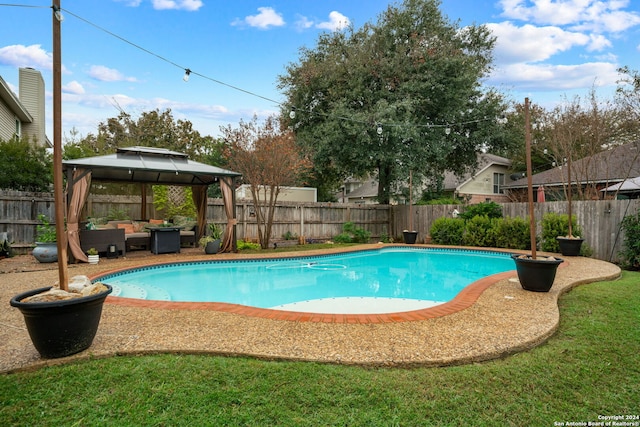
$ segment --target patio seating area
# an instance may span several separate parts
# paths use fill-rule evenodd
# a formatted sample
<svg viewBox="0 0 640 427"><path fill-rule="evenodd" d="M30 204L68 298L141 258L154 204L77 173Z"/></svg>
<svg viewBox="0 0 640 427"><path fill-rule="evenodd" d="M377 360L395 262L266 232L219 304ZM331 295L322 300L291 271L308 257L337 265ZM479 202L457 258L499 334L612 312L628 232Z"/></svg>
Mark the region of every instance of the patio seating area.
<svg viewBox="0 0 640 427"><path fill-rule="evenodd" d="M554 286L548 294L524 291L518 282L515 269L511 277L498 279L473 299L446 313L432 318L388 323L350 323L348 317L332 322L294 321L252 316L250 308L236 312L218 311L216 303L203 303L197 308L185 308L178 303L167 302L146 306L123 305L115 303L115 299L107 298L98 332L93 344L88 350L67 358L48 360L40 358L29 338L21 313L8 305L12 296L35 287L55 283L57 276L55 265L32 264L41 270L3 268L19 260L7 259L0 261L3 285L0 289L0 304L8 308L0 311L0 372L20 370L96 357L106 357L120 354L173 353L240 355L269 359L300 360L375 366L442 366L469 363L497 358L532 348L544 342L553 335L559 324L558 298L577 285L618 278L621 273L619 266L590 258L568 257L566 264L559 268ZM177 254L154 255L144 251L137 251L117 259L102 259L98 265L69 264L69 275L96 275L101 272L157 263L211 259L244 259L259 256L287 256L282 253L263 255L224 254L206 255L199 249L188 249ZM330 250L304 252L311 255L336 251ZM363 244L362 249L375 246Z"/></svg>
<svg viewBox="0 0 640 427"><path fill-rule="evenodd" d="M118 256L125 256L127 252L140 249L151 250L152 246L152 235L151 231L152 227L175 228L179 235L180 247L197 247L198 226L196 221L177 221L167 224L162 220L151 220L145 221L119 220L107 221L103 224L94 224L95 229L84 228L80 230L80 242L81 248L85 252L90 248L94 248L102 255L106 255L111 245L115 245Z"/></svg>

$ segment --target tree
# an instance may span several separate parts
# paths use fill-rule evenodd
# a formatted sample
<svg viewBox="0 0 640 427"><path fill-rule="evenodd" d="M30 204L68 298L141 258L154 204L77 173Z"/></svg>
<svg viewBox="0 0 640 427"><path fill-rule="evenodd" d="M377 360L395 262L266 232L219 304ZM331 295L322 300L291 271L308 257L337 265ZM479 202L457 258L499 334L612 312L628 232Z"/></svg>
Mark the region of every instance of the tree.
<svg viewBox="0 0 640 427"><path fill-rule="evenodd" d="M192 123L187 120L175 120L170 109L161 112L157 109L149 112L144 112L135 120L130 113L121 111L117 117L108 119L98 125L98 131L96 135L90 133L78 142L73 142L65 144L65 153L69 153L80 146L84 148L79 151L83 154L91 153L95 155L110 154L115 152L117 148L135 146L166 148L171 150L188 154L192 159L197 160L208 154L207 149L213 142L213 138L209 136L201 136L199 132L193 129Z"/></svg>
<svg viewBox="0 0 640 427"><path fill-rule="evenodd" d="M631 142L640 139L640 71L631 69L628 67L623 67L618 70L622 76L618 83L616 104L622 109L625 119L620 127L625 130L629 138L625 141L620 142Z"/></svg>
<svg viewBox="0 0 640 427"><path fill-rule="evenodd" d="M327 182L335 186L347 176L375 175L379 181L378 202L388 204L393 183L406 180L411 169L415 176L422 175L438 183L446 169L461 173L475 166L477 152L483 149L501 149L507 142L495 118L501 116L506 107L500 94L493 90L481 88L480 80L490 71L494 38L485 26L470 26L462 28L448 21L440 12L438 0L406 0L399 6L390 6L378 19L377 24L367 24L358 30L350 28L342 32L321 34L314 49L301 48L299 62L287 66L287 74L279 77L279 86L288 98L282 115L289 118L289 109L295 109L294 118L288 123L294 128L298 143L312 152L317 187Z"/></svg>
<svg viewBox="0 0 640 427"><path fill-rule="evenodd" d="M0 188L22 191L28 191L45 192L50 191L50 187L52 183L52 159L46 148L34 142L30 142L26 136L20 139L13 138L5 142L0 140L0 181Z"/></svg>
<svg viewBox="0 0 640 427"><path fill-rule="evenodd" d="M232 169L242 173L244 182L249 184L255 209L258 231L258 237L262 248L268 248L275 209L275 205L282 186L300 184L300 179L309 170L310 164L297 147L295 141L293 133L290 129L282 128L274 116L270 117L262 125L258 124L256 115L250 122L240 121L239 126L233 129L230 125L220 128L226 142L226 156Z"/></svg>
<svg viewBox="0 0 640 427"><path fill-rule="evenodd" d="M213 161L221 162L222 141L216 140L210 136L201 136L199 132L193 129L192 123L187 120L175 120L170 109L161 112L157 109L152 111L142 113L137 119L124 111L120 111L119 115L99 124L97 134L89 134L83 138L79 138L77 131L72 130L65 144L63 158L71 159L116 153L117 148L135 146L141 146L163 148L188 154L191 159L216 166L224 166ZM123 184L109 184L99 187L93 187L92 191L96 192L134 194L139 193L138 184L134 186ZM221 197L219 187L213 186L208 194L213 197ZM186 208L191 210L191 205ZM187 198L191 204L191 199Z"/></svg>
<svg viewBox="0 0 640 427"><path fill-rule="evenodd" d="M594 162L598 161L602 162L601 158L594 156L604 150L628 142L632 133L639 125L632 123L624 108L617 104L599 99L593 87L586 99L576 96L570 100L566 99L559 105L549 112L544 120L544 132L545 146L548 158L554 161L554 165L571 167L570 173L573 180L577 179L581 184L574 187L579 199L599 198L598 183L593 175L597 169ZM624 173L628 171L611 170L617 165L600 164L599 168L609 170L612 177L616 174ZM571 183L567 183L566 196L571 197L569 193L572 189Z"/></svg>

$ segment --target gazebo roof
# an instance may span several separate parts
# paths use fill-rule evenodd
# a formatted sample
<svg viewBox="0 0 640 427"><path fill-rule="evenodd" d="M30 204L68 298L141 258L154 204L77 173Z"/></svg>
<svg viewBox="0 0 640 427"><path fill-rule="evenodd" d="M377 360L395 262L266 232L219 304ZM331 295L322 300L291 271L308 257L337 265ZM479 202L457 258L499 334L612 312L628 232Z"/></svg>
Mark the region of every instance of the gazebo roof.
<svg viewBox="0 0 640 427"><path fill-rule="evenodd" d="M190 160L186 154L160 148L133 146L135 147L118 148L115 154L68 160L64 160L62 165L64 170L79 168L90 170L93 180L120 182L137 182L172 185L208 185L216 182L219 177L240 177L239 173Z"/></svg>

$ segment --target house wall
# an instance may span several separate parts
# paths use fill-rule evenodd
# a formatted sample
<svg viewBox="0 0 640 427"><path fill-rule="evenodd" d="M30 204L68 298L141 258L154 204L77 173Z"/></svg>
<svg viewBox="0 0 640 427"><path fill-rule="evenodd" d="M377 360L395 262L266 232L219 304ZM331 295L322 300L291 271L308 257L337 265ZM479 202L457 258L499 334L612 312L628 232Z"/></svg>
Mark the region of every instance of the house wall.
<svg viewBox="0 0 640 427"><path fill-rule="evenodd" d="M510 181L509 175L506 168L498 165L493 165L478 174L460 186L458 192L458 196L468 201L468 203L478 203L488 201L493 201L497 203L504 203L510 201L506 194L497 194L493 192L493 173L502 173L505 179L504 184L508 184Z"/></svg>
<svg viewBox="0 0 640 427"><path fill-rule="evenodd" d="M278 201L287 202L317 202L317 189L309 187L280 187L280 191L278 195ZM236 189L236 198L239 200L252 200L252 197L249 184L244 184ZM261 201L264 196L264 190L261 189L261 196L260 194ZM270 193L268 189L267 191L266 196L269 197Z"/></svg>
<svg viewBox="0 0 640 427"><path fill-rule="evenodd" d="M14 137L16 130L16 117L11 110L4 100L0 97L0 139L4 141L8 141Z"/></svg>

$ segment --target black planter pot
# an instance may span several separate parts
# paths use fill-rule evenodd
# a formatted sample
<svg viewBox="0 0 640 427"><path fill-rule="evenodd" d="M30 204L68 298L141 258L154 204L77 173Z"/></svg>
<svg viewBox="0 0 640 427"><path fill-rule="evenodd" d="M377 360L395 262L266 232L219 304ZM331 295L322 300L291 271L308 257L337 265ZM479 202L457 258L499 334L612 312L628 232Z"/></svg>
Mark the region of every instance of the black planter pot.
<svg viewBox="0 0 640 427"><path fill-rule="evenodd" d="M101 293L85 297L61 301L26 303L21 301L28 297L50 289L51 287L37 289L22 293L12 298L10 302L11 306L16 307L22 312L29 334L34 345L43 358L56 358L68 356L87 349L92 343L97 331L104 301L113 288L109 285L105 285L108 289Z"/></svg>
<svg viewBox="0 0 640 427"><path fill-rule="evenodd" d="M418 232L416 231L403 231L403 235L404 241L407 244L415 244L417 238Z"/></svg>
<svg viewBox="0 0 640 427"><path fill-rule="evenodd" d="M512 257L515 263L518 276L522 288L529 291L538 292L548 292L551 288L555 279L557 268L564 260L557 258L550 260L541 258L533 259L529 257L525 258L521 258L522 254L513 254Z"/></svg>
<svg viewBox="0 0 640 427"><path fill-rule="evenodd" d="M581 246L584 240L584 239L575 238L557 237L556 239L559 245L561 254L565 256L579 256L580 254Z"/></svg>
<svg viewBox="0 0 640 427"><path fill-rule="evenodd" d="M216 239L216 240L207 243L205 247L205 253L208 254L215 254L219 252L220 248L221 241L220 239Z"/></svg>

